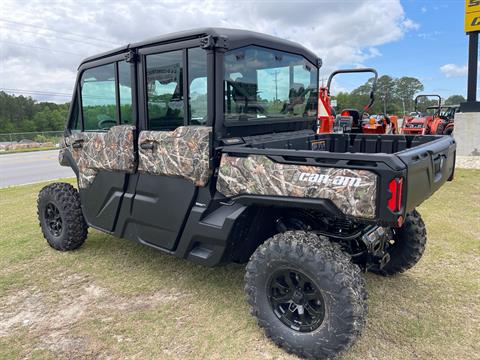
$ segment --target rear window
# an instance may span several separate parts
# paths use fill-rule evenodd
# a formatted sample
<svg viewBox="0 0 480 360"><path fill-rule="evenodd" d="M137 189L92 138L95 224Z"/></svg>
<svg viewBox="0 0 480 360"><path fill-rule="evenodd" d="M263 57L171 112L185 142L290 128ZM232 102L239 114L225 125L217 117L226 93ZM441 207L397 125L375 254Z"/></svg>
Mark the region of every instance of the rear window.
<svg viewBox="0 0 480 360"><path fill-rule="evenodd" d="M315 118L317 114L318 68L301 56L280 51L254 46L249 46L227 52L225 56L224 97L224 106L225 122L231 123L256 120L260 122L273 119L286 120L309 118Z"/></svg>

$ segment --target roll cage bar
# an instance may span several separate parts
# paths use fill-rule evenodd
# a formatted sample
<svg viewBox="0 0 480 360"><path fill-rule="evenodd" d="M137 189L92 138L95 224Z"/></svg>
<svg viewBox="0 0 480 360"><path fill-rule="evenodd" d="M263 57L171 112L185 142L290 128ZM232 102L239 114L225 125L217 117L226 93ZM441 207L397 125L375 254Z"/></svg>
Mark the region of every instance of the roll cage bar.
<svg viewBox="0 0 480 360"><path fill-rule="evenodd" d="M418 95L415 99L415 106L414 108L417 113L418 111L418 99L421 98L435 97L438 97L438 105L436 106L432 106L426 107L430 109L437 108L438 113L440 113L441 107L441 99L440 95L436 94L421 94L423 95Z"/></svg>
<svg viewBox="0 0 480 360"><path fill-rule="evenodd" d="M330 91L331 83L334 77L339 74L346 73L374 73L374 78L371 90L369 96L369 103L364 107L363 112L369 110L373 105L375 100L374 95L378 78L378 74L376 70L372 68L360 68L356 69L345 69L337 70L331 73L327 81L327 95L330 96Z"/></svg>

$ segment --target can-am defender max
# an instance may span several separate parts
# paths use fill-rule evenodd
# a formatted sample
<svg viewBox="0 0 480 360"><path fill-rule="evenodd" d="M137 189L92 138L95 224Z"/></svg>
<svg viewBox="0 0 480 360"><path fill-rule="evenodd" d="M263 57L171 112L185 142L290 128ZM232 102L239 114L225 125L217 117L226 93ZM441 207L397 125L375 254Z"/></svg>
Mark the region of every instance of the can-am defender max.
<svg viewBox="0 0 480 360"><path fill-rule="evenodd" d="M366 322L367 296L361 270L369 270L382 275L397 274L415 265L424 251L426 239L425 225L415 208L454 175L455 142L452 137L348 134L316 134L319 57L298 44L255 32L210 28L172 34L126 46L84 60L80 65L59 163L73 169L77 175L78 190L66 183L51 184L41 190L38 200L38 214L42 231L50 246L61 251L77 249L84 243L89 226L117 236L134 240L164 252L209 266L232 262L247 263L245 279L247 300L259 324L274 342L288 351L309 358L329 358L348 348L358 336Z"/></svg>

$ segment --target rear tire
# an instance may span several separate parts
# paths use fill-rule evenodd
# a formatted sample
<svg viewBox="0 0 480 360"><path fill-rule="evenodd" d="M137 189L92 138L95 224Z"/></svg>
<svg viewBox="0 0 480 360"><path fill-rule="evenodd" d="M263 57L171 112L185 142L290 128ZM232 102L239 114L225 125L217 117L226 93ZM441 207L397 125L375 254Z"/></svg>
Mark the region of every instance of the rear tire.
<svg viewBox="0 0 480 360"><path fill-rule="evenodd" d="M440 123L442 124L439 124L436 130L436 135L444 135L445 123Z"/></svg>
<svg viewBox="0 0 480 360"><path fill-rule="evenodd" d="M88 227L83 216L78 191L71 185L67 183L55 183L44 187L39 194L37 202L37 213L40 225L43 235L51 247L60 251L67 251L79 248L84 242L87 236Z"/></svg>
<svg viewBox="0 0 480 360"><path fill-rule="evenodd" d="M393 243L387 250L390 256L390 261L381 269L372 268L371 271L380 275L387 276L393 275L404 272L416 265L421 258L425 250L427 238L426 235L426 228L420 214L415 210L406 215L405 221L400 229L393 229L394 233L393 238Z"/></svg>
<svg viewBox="0 0 480 360"><path fill-rule="evenodd" d="M259 325L274 342L288 352L310 359L322 359L334 357L351 346L364 327L368 309L366 300L367 296L363 279L359 267L351 262L349 256L336 244L329 242L326 238L302 231L288 231L272 237L259 246L248 263L245 278L246 282L245 290L252 314L256 317Z"/></svg>

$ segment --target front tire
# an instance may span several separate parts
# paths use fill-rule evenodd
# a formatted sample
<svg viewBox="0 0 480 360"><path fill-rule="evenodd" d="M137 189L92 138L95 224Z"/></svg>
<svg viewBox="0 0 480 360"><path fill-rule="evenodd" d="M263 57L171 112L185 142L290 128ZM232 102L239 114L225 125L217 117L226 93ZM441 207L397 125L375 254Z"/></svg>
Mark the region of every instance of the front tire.
<svg viewBox="0 0 480 360"><path fill-rule="evenodd" d="M405 222L400 229L393 229L394 232L392 242L387 249L390 256L390 261L381 269L373 268L371 271L380 275L387 276L393 275L404 272L416 265L421 258L425 250L427 238L426 235L426 228L420 214L415 210L406 214Z"/></svg>
<svg viewBox="0 0 480 360"><path fill-rule="evenodd" d="M352 263L349 256L341 250L339 246L330 242L326 238L302 231L287 231L271 238L258 247L247 266L245 278L246 282L245 290L252 314L256 317L259 324L273 341L288 352L311 359L321 359L330 358L349 348L361 332L365 324L367 311L366 292L363 278L357 265Z"/></svg>
<svg viewBox="0 0 480 360"><path fill-rule="evenodd" d="M67 183L55 183L46 186L40 191L37 202L37 213L40 225L43 235L51 247L60 251L67 251L79 248L84 242L87 236L88 227L83 216L78 191L71 185Z"/></svg>

